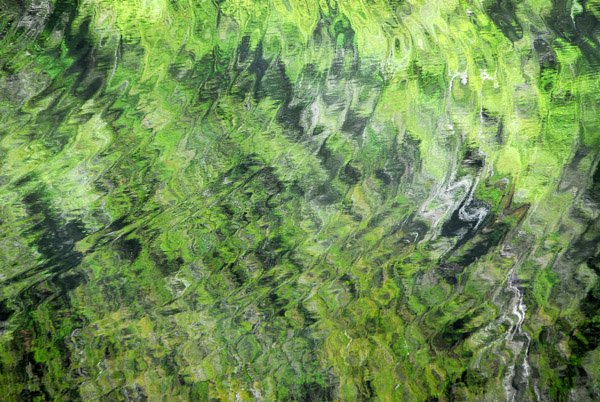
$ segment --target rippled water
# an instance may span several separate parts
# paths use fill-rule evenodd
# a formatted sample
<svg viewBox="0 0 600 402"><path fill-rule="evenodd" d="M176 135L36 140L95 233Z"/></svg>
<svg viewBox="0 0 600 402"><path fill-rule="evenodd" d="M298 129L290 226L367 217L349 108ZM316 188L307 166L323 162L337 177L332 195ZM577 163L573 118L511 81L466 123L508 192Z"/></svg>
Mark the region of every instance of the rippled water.
<svg viewBox="0 0 600 402"><path fill-rule="evenodd" d="M600 2L596 0L451 0L263 0L0 0L0 399L4 401L294 401L600 401L600 119Z"/></svg>

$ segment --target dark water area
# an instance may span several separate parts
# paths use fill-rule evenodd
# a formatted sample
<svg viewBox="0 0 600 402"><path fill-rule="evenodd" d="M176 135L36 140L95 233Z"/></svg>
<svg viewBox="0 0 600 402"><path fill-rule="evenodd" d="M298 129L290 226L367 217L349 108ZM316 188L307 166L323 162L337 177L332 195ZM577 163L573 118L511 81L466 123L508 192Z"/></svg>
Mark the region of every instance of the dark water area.
<svg viewBox="0 0 600 402"><path fill-rule="evenodd" d="M193 0L0 0L0 401L600 401L600 133L600 1L521 1Z"/></svg>

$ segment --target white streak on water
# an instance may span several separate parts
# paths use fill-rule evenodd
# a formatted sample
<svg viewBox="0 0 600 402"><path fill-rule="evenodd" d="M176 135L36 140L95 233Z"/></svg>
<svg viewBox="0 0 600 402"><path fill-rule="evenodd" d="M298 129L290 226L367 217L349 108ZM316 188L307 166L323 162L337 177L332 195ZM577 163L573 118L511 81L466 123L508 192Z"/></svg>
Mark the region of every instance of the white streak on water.
<svg viewBox="0 0 600 402"><path fill-rule="evenodd" d="M517 391L512 385L519 357L523 355L522 363L520 363L526 382L526 387L529 387L531 374L528 359L529 349L531 342L531 335L522 329L522 325L526 317L526 312L527 308L523 300L523 295L521 291L515 284L517 268L525 256L521 256L517 262L512 266L506 278L507 285L505 289L514 295L509 302L510 314L517 319L515 323L505 314L500 317L500 321L507 320L512 323L506 333L506 340L515 354L515 363L509 367L508 372L504 380L504 385L506 396L508 401L515 401ZM540 400L538 394L537 387L533 386L536 397L536 402ZM515 336L526 338L525 341L515 340Z"/></svg>

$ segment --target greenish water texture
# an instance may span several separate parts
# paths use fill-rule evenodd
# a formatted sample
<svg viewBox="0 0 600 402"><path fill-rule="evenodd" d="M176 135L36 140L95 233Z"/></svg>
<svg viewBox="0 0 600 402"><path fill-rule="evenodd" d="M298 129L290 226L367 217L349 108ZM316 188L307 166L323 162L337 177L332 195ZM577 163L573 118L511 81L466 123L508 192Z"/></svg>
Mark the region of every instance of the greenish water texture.
<svg viewBox="0 0 600 402"><path fill-rule="evenodd" d="M0 0L0 401L600 401L600 0Z"/></svg>

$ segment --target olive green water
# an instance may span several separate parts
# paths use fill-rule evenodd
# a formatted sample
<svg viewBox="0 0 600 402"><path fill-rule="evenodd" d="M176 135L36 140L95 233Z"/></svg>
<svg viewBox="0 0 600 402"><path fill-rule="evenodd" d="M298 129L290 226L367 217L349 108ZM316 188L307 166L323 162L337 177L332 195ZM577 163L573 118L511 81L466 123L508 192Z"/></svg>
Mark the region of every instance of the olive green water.
<svg viewBox="0 0 600 402"><path fill-rule="evenodd" d="M0 401L600 401L600 118L600 1L530 0L435 1L431 0L0 0Z"/></svg>

